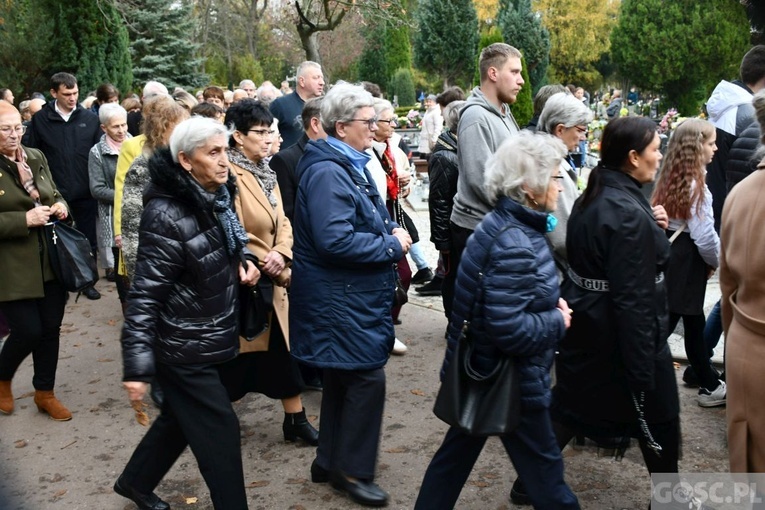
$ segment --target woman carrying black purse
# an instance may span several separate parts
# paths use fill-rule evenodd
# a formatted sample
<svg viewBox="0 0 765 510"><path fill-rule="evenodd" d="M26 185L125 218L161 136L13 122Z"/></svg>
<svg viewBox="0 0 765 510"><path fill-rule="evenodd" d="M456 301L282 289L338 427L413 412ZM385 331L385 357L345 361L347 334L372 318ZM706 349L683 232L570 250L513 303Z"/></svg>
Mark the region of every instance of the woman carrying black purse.
<svg viewBox="0 0 765 510"><path fill-rule="evenodd" d="M560 297L557 272L544 235L555 227L555 220L549 213L555 210L561 187L559 165L567 152L561 141L547 135L523 132L505 141L488 164L485 183L488 196L495 200L495 208L483 220L469 239L458 270L453 311L448 331L448 344L442 376L454 361L465 320L470 320L469 336L473 344L472 368L484 375L492 372L503 357L514 356L520 380L519 424L500 438L515 468L524 479L531 500L536 508L579 509L578 501L563 479L563 461L556 442L548 411L550 399L550 371L556 346L570 324L570 309ZM451 427L427 469L415 506L417 510L454 508L460 493L486 441L486 436L469 435L456 427Z"/></svg>

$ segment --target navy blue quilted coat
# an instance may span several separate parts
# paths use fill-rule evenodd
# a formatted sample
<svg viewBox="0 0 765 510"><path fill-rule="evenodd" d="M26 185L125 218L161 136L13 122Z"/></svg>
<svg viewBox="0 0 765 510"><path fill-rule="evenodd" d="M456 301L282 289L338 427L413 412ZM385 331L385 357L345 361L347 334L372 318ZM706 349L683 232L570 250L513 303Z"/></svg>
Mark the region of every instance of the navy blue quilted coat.
<svg viewBox="0 0 765 510"><path fill-rule="evenodd" d="M529 409L540 409L550 406L550 372L556 344L564 336L565 328L562 315L556 308L559 297L558 279L553 259L544 236L547 215L527 208L504 196L498 202L494 210L486 215L468 241L460 263L456 283L453 311L448 330L448 343L442 374L450 361L464 321L472 314L470 329L476 348L473 360L474 367L485 373L495 366L497 358L503 353L516 357L520 371L522 406Z"/></svg>

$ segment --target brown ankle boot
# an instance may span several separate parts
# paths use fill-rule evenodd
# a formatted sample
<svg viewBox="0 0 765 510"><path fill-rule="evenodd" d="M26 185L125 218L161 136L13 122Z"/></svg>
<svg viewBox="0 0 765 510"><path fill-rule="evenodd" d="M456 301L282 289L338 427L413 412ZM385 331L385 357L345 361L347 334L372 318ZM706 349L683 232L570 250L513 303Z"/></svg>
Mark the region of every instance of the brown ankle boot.
<svg viewBox="0 0 765 510"><path fill-rule="evenodd" d="M7 414L11 414L14 409L14 400L11 389L11 381L0 381L0 412Z"/></svg>
<svg viewBox="0 0 765 510"><path fill-rule="evenodd" d="M39 412L44 412L48 414L51 419L58 421L66 421L71 420L72 416L71 412L56 398L53 391L42 391L36 390L35 393L34 400Z"/></svg>

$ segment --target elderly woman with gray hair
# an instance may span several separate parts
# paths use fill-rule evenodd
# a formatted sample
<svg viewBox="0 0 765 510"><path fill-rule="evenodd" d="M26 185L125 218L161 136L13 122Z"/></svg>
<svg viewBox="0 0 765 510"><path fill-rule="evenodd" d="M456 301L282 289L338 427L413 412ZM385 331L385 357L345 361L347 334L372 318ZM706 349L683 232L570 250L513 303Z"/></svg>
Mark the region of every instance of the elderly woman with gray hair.
<svg viewBox="0 0 765 510"><path fill-rule="evenodd" d="M122 332L123 384L134 406L144 398L149 381L156 378L164 390L164 399L160 414L137 447L114 486L115 492L133 501L141 509L163 510L170 507L152 492L189 445L209 489L215 510L244 510L248 508L242 465L239 422L220 377L226 361L236 357L239 346L238 303L239 285L255 285L260 275L252 259L245 250L248 238L234 211L235 182L230 173L227 152L229 133L223 125L207 118L192 118L178 124L169 140L169 148L157 148L148 163L151 180L145 192L137 261Z"/></svg>
<svg viewBox="0 0 765 510"><path fill-rule="evenodd" d="M114 254L116 247L114 240L113 230L115 187L115 179L118 156L123 142L127 139L132 137L127 130L127 112L123 107L115 103L104 103L98 111L101 128L104 132L100 140L90 151L88 165L90 190L92 195L98 202L98 214L97 233L99 262L105 270L107 279L115 281L115 261Z"/></svg>
<svg viewBox="0 0 765 510"><path fill-rule="evenodd" d="M560 139L565 145L569 153L567 157L561 162L561 182L562 190L558 202L558 206L553 215L557 222L557 227L546 235L552 246L554 259L559 270L564 273L568 266L566 250L566 234L568 219L575 202L579 195L578 182L578 174L571 158L570 153L577 148L580 141L586 138L587 127L593 117L592 112L576 97L567 93L556 93L547 100L540 116L536 131L550 134Z"/></svg>
<svg viewBox="0 0 765 510"><path fill-rule="evenodd" d="M289 324L292 341L292 355L305 364L323 369L323 392L317 456L310 469L313 483L329 482L361 505L385 506L389 496L374 481L385 396L385 366L394 343L394 329L390 311L393 303L395 275L393 266L411 247L411 238L407 232L391 220L372 176L365 167L371 156L365 151L371 147L377 125L373 97L361 87L340 81L327 93L321 104L321 121L328 139L309 142L297 168L299 182L294 213L294 255Z"/></svg>
<svg viewBox="0 0 765 510"><path fill-rule="evenodd" d="M520 374L520 423L514 431L500 438L516 470L524 479L534 508L579 509L578 500L564 481L562 459L548 411L550 400L550 371L556 346L570 324L571 311L560 295L557 274L545 237L553 225L551 214L556 208L561 186L560 164L566 153L563 143L552 136L525 131L511 137L501 145L488 164L485 177L486 193L496 202L493 211L486 215L468 240L457 274L453 311L448 330L448 343L442 375L453 358L465 320L470 322L470 337L474 345L473 368L482 373L491 373L501 356L513 356ZM486 437L469 436L451 427L426 472L414 509L452 509L486 441Z"/></svg>

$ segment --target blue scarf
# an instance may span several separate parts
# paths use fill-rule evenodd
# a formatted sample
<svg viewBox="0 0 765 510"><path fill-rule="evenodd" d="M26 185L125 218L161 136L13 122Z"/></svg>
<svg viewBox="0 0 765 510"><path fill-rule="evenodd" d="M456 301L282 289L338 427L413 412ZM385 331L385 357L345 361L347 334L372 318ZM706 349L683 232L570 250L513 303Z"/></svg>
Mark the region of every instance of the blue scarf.
<svg viewBox="0 0 765 510"><path fill-rule="evenodd" d="M326 140L328 144L347 158L362 177L366 180L364 169L367 163L371 159L371 155L365 152L360 152L349 145L329 135Z"/></svg>

